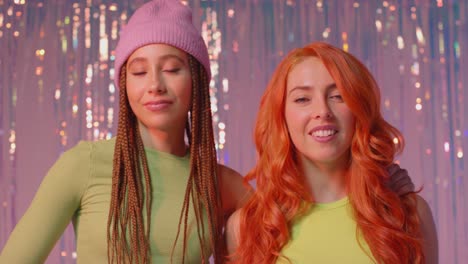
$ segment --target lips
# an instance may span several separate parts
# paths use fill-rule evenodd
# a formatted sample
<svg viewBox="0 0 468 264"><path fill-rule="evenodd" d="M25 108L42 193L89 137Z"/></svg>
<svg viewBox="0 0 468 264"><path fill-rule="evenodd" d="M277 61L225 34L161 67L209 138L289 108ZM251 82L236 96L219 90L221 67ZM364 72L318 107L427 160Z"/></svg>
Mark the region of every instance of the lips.
<svg viewBox="0 0 468 264"><path fill-rule="evenodd" d="M174 103L170 100L162 99L160 100L151 101L144 103L144 105L148 110L153 111L158 111L166 109L171 105Z"/></svg>

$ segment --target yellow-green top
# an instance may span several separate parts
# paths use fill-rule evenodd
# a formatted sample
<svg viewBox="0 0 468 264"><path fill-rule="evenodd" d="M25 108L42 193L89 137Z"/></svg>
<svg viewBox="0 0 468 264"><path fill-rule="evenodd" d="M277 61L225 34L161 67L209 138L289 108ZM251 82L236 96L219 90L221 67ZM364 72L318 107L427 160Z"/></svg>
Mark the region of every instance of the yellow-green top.
<svg viewBox="0 0 468 264"><path fill-rule="evenodd" d="M61 156L49 171L40 186L29 208L15 228L0 256L0 263L43 263L68 224L72 219L75 231L77 248L77 262L89 264L94 263L107 263L107 225L111 192L113 157L115 143L115 139L93 142L81 142ZM150 246L153 263L170 263L170 257L177 230L181 210L190 170L189 163L189 156L179 157L149 149L145 149L153 188L151 215ZM191 208L188 224L189 239L186 259L186 263L201 263L201 252L194 213ZM181 263L183 238L181 234L174 254L173 263Z"/></svg>

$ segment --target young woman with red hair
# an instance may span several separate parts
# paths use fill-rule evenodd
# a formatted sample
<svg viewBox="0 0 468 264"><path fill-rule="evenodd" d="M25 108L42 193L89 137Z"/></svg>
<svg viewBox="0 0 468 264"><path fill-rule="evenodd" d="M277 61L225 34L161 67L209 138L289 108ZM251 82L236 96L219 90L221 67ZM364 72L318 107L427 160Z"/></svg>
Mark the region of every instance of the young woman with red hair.
<svg viewBox="0 0 468 264"><path fill-rule="evenodd" d="M380 99L379 88L367 68L351 54L325 43L315 43L292 51L279 65L262 98L255 130L255 141L259 157L258 163L245 179L256 180L257 190L243 208L238 210L230 217L227 227L227 244L231 262L239 263L437 263L437 240L434 222L428 204L414 191L399 193L390 187L389 167L394 161L395 155L403 150L404 143L401 133L384 120L380 111Z"/></svg>

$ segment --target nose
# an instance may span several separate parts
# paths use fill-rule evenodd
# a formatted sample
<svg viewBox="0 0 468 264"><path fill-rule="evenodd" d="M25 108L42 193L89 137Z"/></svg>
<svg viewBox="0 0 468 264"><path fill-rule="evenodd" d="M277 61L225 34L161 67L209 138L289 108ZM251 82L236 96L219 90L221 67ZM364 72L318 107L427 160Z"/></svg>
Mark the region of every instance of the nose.
<svg viewBox="0 0 468 264"><path fill-rule="evenodd" d="M163 78L162 78L157 74L153 74L153 76L151 77L148 93L163 94L167 92L167 89L164 82Z"/></svg>
<svg viewBox="0 0 468 264"><path fill-rule="evenodd" d="M326 99L321 99L323 100L317 100L313 105L313 112L312 112L314 120L315 119L323 119L327 120L332 118L333 116L332 112L330 108Z"/></svg>

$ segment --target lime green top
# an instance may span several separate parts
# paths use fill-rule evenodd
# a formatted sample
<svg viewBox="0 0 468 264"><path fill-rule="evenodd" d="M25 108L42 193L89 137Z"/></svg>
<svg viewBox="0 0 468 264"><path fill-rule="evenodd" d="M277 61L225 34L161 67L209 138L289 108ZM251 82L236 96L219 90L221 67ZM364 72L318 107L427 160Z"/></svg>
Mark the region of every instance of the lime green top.
<svg viewBox="0 0 468 264"><path fill-rule="evenodd" d="M348 198L344 198L335 202L323 204L313 204L307 214L297 220L292 226L291 238L287 245L281 251L282 255L288 258L293 264L312 263L353 263L357 264L374 263L372 259L364 252L367 251L370 256L370 251L364 239L360 238L363 249L358 244L356 233L356 223L352 216L351 207ZM277 263L289 263L285 258L279 258Z"/></svg>
<svg viewBox="0 0 468 264"><path fill-rule="evenodd" d="M6 244L0 257L0 263L43 263L68 224L72 219L75 231L77 248L77 263L107 263L107 225L111 191L113 156L115 139L95 142L81 142L61 156L49 171L40 186L29 208L17 225ZM152 181L153 197L151 216L150 245L153 263L170 263L170 257L177 230L189 173L189 156L179 157L146 148L149 169ZM191 208L188 224L188 247L186 259L188 263L201 263L201 251L197 233L195 217ZM181 263L183 238L181 234L175 251L173 263Z"/></svg>

